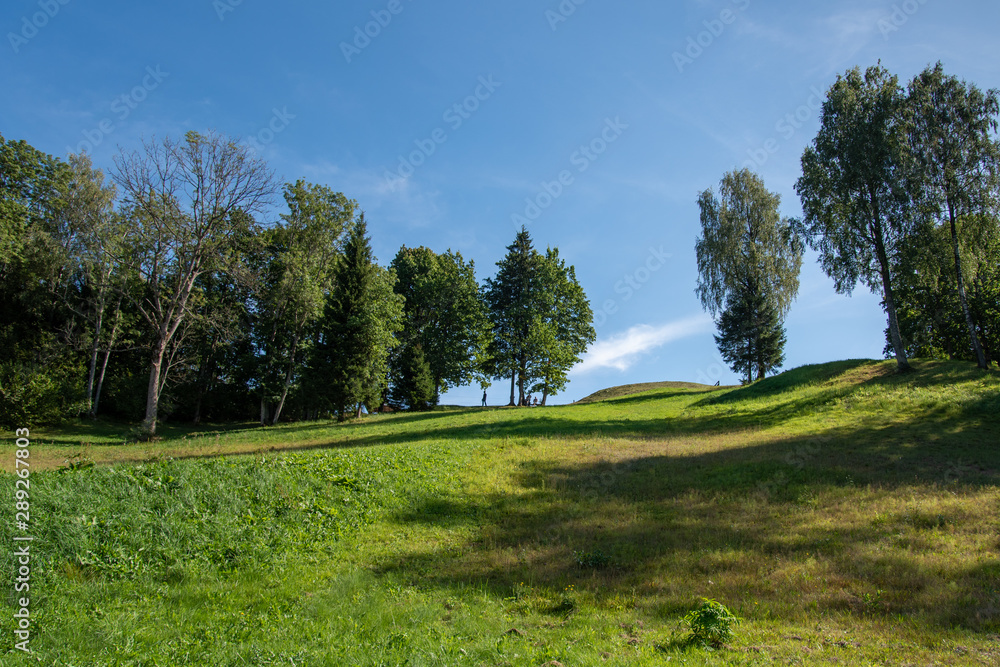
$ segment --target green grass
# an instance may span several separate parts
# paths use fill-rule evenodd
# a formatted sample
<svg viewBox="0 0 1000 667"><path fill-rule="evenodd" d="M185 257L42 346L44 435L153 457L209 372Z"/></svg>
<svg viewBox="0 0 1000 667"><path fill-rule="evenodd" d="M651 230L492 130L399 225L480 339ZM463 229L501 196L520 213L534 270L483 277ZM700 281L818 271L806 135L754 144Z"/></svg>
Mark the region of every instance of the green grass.
<svg viewBox="0 0 1000 667"><path fill-rule="evenodd" d="M565 665L996 664L1000 661L1000 547L996 518L1000 509L1000 375L960 363L918 362L914 374L895 375L891 363L856 360L799 368L740 389L666 383L650 390L616 389L605 400L545 409L458 409L372 417L357 423L164 430L156 443L123 444L128 426L82 424L32 433L32 659L50 665L541 665L555 661ZM684 618L706 598L717 599L741 619L725 647L715 652L686 644ZM0 653L11 652L15 592L8 584L0 624ZM14 507L10 499L0 539L10 546ZM14 476L0 476L3 497L12 498ZM5 572L15 567L8 547L0 556Z"/></svg>

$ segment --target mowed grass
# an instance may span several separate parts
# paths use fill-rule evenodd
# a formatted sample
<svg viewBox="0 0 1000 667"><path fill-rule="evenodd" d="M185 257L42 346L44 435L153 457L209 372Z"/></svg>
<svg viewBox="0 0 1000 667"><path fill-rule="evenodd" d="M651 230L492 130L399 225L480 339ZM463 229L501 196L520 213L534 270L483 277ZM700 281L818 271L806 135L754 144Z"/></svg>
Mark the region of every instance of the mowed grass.
<svg viewBox="0 0 1000 667"><path fill-rule="evenodd" d="M541 665L1000 664L1000 491L1000 374L959 363L918 362L915 374L895 375L892 363L859 360L804 367L741 389L675 384L586 404L532 409L463 409L373 417L351 424L310 423L276 427L164 431L160 442L124 445L126 427L81 425L32 433L32 662L56 665ZM683 618L704 597L718 599L743 619L723 650L682 649ZM13 664L14 593L10 583L0 624L0 652ZM14 506L10 499L0 538L11 545ZM0 477L4 497L13 498L14 476ZM10 547L0 557L5 572L15 570Z"/></svg>

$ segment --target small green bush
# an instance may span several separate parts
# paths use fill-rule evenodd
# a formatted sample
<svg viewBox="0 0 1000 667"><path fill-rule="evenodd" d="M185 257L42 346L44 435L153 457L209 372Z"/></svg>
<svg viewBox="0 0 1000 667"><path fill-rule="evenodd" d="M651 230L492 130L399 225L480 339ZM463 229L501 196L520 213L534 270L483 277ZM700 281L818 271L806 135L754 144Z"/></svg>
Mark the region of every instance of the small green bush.
<svg viewBox="0 0 1000 667"><path fill-rule="evenodd" d="M732 626L738 623L740 619L736 616L722 604L712 599L702 598L702 602L699 607L685 615L684 621L690 629L690 634L685 639L686 643L706 647L721 648L723 644L732 638Z"/></svg>
<svg viewBox="0 0 1000 667"><path fill-rule="evenodd" d="M573 551L574 559L578 567L589 569L602 569L608 567L611 563L611 558L600 550L594 551Z"/></svg>

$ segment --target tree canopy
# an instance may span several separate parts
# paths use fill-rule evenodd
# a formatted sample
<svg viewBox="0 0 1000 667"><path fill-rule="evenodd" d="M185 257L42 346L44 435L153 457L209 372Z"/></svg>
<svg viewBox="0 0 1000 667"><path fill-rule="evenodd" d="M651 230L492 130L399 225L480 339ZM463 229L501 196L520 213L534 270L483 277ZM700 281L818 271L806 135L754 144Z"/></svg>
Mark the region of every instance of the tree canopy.
<svg viewBox="0 0 1000 667"><path fill-rule="evenodd" d="M715 338L723 357L747 382L764 377L766 373L782 365L785 338L782 321L798 291L803 245L790 220L779 215L780 197L768 191L759 176L745 169L726 173L720 182L720 198L707 189L698 197L702 232L695 246L699 274L696 292L706 310L716 316L719 333Z"/></svg>
<svg viewBox="0 0 1000 667"><path fill-rule="evenodd" d="M802 156L802 174L795 186L805 212L800 226L809 245L819 252L821 266L833 280L837 292L850 294L859 282L880 293L887 315L893 348L900 371L910 368L899 332L893 286L893 267L907 238L919 223L914 204L916 186L911 177L912 169L907 144L906 97L896 77L880 66L871 66L863 73L857 67L840 76L830 89L822 107L820 131Z"/></svg>

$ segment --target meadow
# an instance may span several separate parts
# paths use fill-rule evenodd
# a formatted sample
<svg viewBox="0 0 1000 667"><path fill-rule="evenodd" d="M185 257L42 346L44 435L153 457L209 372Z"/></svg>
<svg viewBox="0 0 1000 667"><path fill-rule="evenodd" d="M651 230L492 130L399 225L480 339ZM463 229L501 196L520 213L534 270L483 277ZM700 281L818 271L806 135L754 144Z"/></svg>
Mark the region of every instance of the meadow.
<svg viewBox="0 0 1000 667"><path fill-rule="evenodd" d="M548 665L1000 665L1000 374L960 362L916 361L913 374L896 375L892 361L852 360L798 368L742 388L668 383L611 390L575 405L541 408L443 408L427 413L379 415L348 423L312 422L265 428L248 425L165 427L156 443L129 443L129 425L79 423L31 431L31 656L14 650L14 583L4 590L0 643L3 664L88 665ZM731 639L718 648L688 645L683 617L705 598L718 600L739 617ZM14 544L13 434L0 478L5 515L0 542ZM4 547L0 568L14 572L13 548Z"/></svg>

